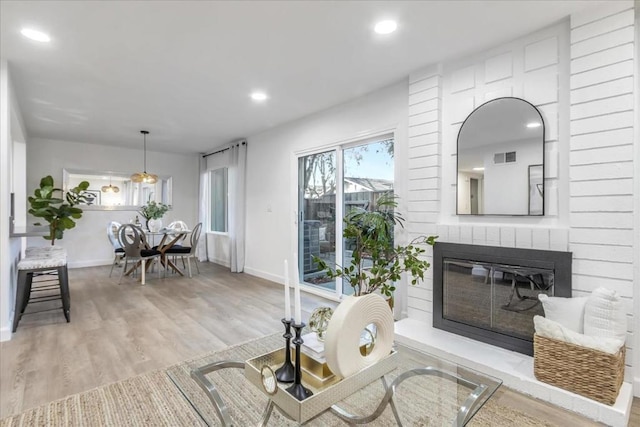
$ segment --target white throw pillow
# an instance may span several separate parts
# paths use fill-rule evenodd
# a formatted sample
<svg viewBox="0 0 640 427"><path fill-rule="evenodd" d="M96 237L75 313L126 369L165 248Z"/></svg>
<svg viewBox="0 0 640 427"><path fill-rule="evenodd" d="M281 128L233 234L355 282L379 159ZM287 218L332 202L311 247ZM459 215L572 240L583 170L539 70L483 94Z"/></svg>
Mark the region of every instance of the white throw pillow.
<svg viewBox="0 0 640 427"><path fill-rule="evenodd" d="M627 321L623 303L621 299L615 291L600 287L593 291L589 297L585 306L584 327L584 334L591 336L620 339L618 340L626 341Z"/></svg>
<svg viewBox="0 0 640 427"><path fill-rule="evenodd" d="M579 346L593 349L610 354L616 354L625 342L617 339L609 338L595 337L577 333L568 329L556 322L541 316L534 316L534 326L537 335L573 344Z"/></svg>
<svg viewBox="0 0 640 427"><path fill-rule="evenodd" d="M588 297L577 297L573 298L555 297L550 297L545 294L539 294L538 297L542 304L546 318L556 322L568 329L582 334L584 330L584 310Z"/></svg>

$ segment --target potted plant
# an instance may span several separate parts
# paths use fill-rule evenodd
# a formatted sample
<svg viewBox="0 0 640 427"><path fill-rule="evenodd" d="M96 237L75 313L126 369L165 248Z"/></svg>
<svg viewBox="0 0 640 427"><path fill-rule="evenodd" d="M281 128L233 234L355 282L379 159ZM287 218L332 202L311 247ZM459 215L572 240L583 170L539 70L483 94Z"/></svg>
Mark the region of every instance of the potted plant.
<svg viewBox="0 0 640 427"><path fill-rule="evenodd" d="M146 227L148 231L155 232L159 231L162 227L162 223L161 219L168 210L169 210L170 206L162 203L158 203L154 201L149 200L146 205L141 207L139 212L141 216L146 219Z"/></svg>
<svg viewBox="0 0 640 427"><path fill-rule="evenodd" d="M87 203L87 199L83 192L89 188L89 182L83 181L76 187L71 189L65 193L62 189L54 187L54 182L52 176L47 176L41 179L39 187L35 189L34 196L30 196L28 200L31 207L28 211L32 216L42 218L48 222L49 226L49 234L43 237L51 241L51 245L55 244L56 239L62 239L64 230L74 228L76 224L75 220L81 218L83 210L75 206L81 203ZM33 225L42 225L38 222ZM55 197L59 193L60 197Z"/></svg>
<svg viewBox="0 0 640 427"><path fill-rule="evenodd" d="M434 245L437 236L421 236L414 239L407 245L394 245L394 228L399 225L403 228L404 218L394 209L397 207L396 196L388 195L380 197L374 210L369 211L362 208L354 208L344 218L343 236L352 249L352 255L348 266L338 266L334 269L323 260L317 257L313 258L331 279L340 277L349 283L357 296L378 292L391 299L396 289L395 284L401 277L402 273L407 272L411 274L411 284L414 285L424 278L424 274L430 266L429 262L419 257L425 252L423 245Z"/></svg>

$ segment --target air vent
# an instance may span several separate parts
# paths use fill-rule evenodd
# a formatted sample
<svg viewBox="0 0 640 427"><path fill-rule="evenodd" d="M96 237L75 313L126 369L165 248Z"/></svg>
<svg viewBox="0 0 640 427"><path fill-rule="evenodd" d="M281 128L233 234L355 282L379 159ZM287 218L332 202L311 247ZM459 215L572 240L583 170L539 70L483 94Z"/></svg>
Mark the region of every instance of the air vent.
<svg viewBox="0 0 640 427"><path fill-rule="evenodd" d="M512 163L516 162L516 153L514 150L513 152L499 153L495 153L494 156L494 164L497 164Z"/></svg>

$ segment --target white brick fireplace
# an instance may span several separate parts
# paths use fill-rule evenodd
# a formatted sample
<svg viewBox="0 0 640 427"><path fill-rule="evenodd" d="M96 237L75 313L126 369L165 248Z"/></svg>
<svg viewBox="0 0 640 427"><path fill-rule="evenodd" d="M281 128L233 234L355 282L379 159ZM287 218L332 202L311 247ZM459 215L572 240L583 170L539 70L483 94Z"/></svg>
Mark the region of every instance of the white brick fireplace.
<svg viewBox="0 0 640 427"><path fill-rule="evenodd" d="M456 62L435 64L411 75L409 89L409 136L407 232L410 238L426 234L436 234L444 242L573 252L573 296L587 295L601 285L615 290L625 299L628 318L627 355L625 381L619 400L613 408L535 381L532 358L431 328L433 290L431 274L423 283L408 290L407 318L397 323L399 339L503 378L506 385L612 425L626 425L635 378L636 394L640 394L640 353L636 352L638 319L632 315L639 310L640 274L640 143L638 139L638 73L636 32L638 23L633 1L617 2L570 17L564 21L523 38ZM456 215L456 137L462 122L472 110L487 101L504 96L521 97L537 106L545 121L545 217L460 217Z"/></svg>

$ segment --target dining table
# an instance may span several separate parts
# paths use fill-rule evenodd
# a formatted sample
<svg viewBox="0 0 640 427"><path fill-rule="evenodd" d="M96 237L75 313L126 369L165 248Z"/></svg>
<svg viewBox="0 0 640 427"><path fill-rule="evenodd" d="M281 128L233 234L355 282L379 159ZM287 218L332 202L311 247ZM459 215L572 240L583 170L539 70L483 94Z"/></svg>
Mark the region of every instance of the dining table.
<svg viewBox="0 0 640 427"><path fill-rule="evenodd" d="M185 238L183 237L192 232L192 230L187 230L167 229L163 228L155 232L143 230L144 236L143 242L144 246L144 249L157 249L161 254L160 260L161 264L164 268L171 268L173 271L183 277L184 273L169 258L166 252L173 247L179 242ZM141 263L140 261L124 274L129 276ZM155 246L155 241L156 237L161 237L159 244ZM147 271L153 263L148 263L146 267ZM149 244L149 237L152 237L151 244Z"/></svg>

